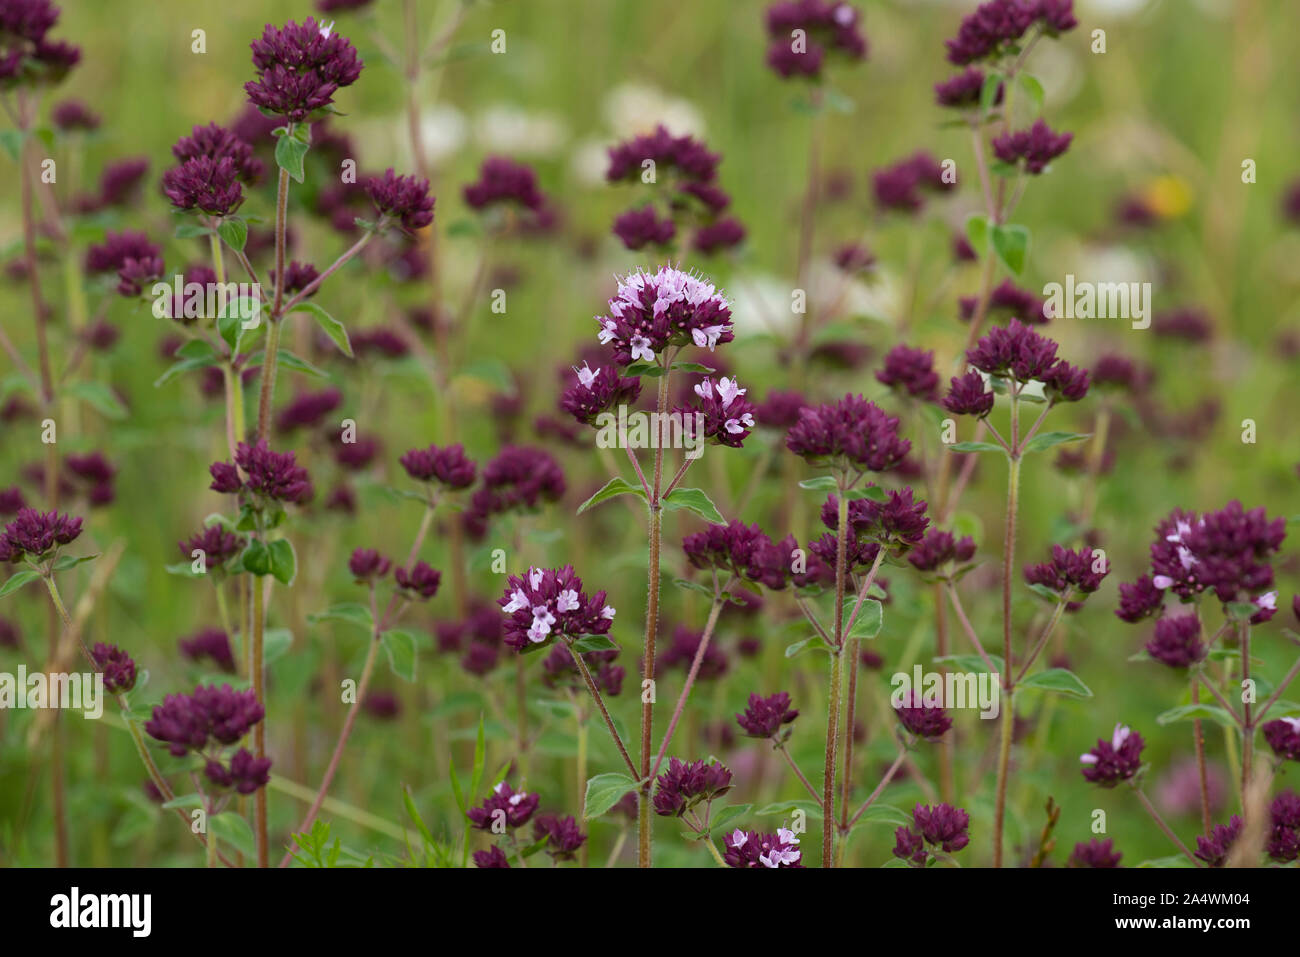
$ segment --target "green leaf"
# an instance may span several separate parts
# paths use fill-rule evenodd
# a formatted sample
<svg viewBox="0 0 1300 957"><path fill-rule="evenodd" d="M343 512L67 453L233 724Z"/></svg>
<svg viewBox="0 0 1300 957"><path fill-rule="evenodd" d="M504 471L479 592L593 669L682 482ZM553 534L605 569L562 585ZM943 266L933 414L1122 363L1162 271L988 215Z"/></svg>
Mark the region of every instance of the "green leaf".
<svg viewBox="0 0 1300 957"><path fill-rule="evenodd" d="M883 624L883 607L880 601L870 598L865 598L858 613L858 617L854 620L852 629L848 632L847 637L856 638L874 639L879 633ZM856 595L846 600L843 609L844 621L846 625L856 603Z"/></svg>
<svg viewBox="0 0 1300 957"><path fill-rule="evenodd" d="M282 349L277 352L278 363L282 367L318 378L330 378L328 373L291 352Z"/></svg>
<svg viewBox="0 0 1300 957"><path fill-rule="evenodd" d="M267 629L263 637L263 661L265 665L269 665L288 653L293 641L293 634L289 629L283 628Z"/></svg>
<svg viewBox="0 0 1300 957"><path fill-rule="evenodd" d="M217 358L218 354L214 348L208 341L201 339L194 339L186 342L174 352L174 356L181 359L194 359Z"/></svg>
<svg viewBox="0 0 1300 957"><path fill-rule="evenodd" d="M1230 713L1220 706L1205 704L1189 704L1170 709L1157 716L1156 720L1159 725L1166 725L1179 721L1200 719L1205 720L1211 720L1225 727L1236 728L1236 722Z"/></svg>
<svg viewBox="0 0 1300 957"><path fill-rule="evenodd" d="M39 573L33 570L27 569L19 571L9 578L0 589L0 598L4 597L19 589L24 585L41 577Z"/></svg>
<svg viewBox="0 0 1300 957"><path fill-rule="evenodd" d="M1094 696L1091 690L1071 671L1061 668L1051 668L1028 677L1021 681L1018 688L1033 688L1085 698Z"/></svg>
<svg viewBox="0 0 1300 957"><path fill-rule="evenodd" d="M624 371L622 375L626 377L643 377L656 378L664 376L670 370L655 363L639 362L630 364Z"/></svg>
<svg viewBox="0 0 1300 957"><path fill-rule="evenodd" d="M189 808L198 808L203 806L203 802L201 796L197 793L188 794L177 796L161 805L162 809Z"/></svg>
<svg viewBox="0 0 1300 957"><path fill-rule="evenodd" d="M998 89L1004 84L1004 78L1002 74L996 71L992 71L986 77L980 95L980 114L988 114L996 103Z"/></svg>
<svg viewBox="0 0 1300 957"><path fill-rule="evenodd" d="M1044 104L1045 94L1041 82L1031 74L1023 72L1018 75L1018 82L1034 103L1036 115L1041 114Z"/></svg>
<svg viewBox="0 0 1300 957"><path fill-rule="evenodd" d="M591 820L605 814L629 792L636 790L637 782L627 775L620 773L605 773L590 778L587 782L583 813L584 820Z"/></svg>
<svg viewBox="0 0 1300 957"><path fill-rule="evenodd" d="M1061 595L1049 586L1042 583L1033 583L1028 586L1031 591L1048 601L1054 603L1059 603L1061 599Z"/></svg>
<svg viewBox="0 0 1300 957"><path fill-rule="evenodd" d="M802 811L808 819L821 820L823 816L822 811L818 803L809 799L798 799L769 804L759 809L754 813L759 816L780 816L790 818L795 810Z"/></svg>
<svg viewBox="0 0 1300 957"><path fill-rule="evenodd" d="M413 634L405 630L393 629L384 633L381 640L387 654L391 669L397 676L407 681L414 681L416 677L417 639Z"/></svg>
<svg viewBox="0 0 1300 957"><path fill-rule="evenodd" d="M714 589L697 582L694 582L681 578L674 579L673 584L682 589L696 591L706 595L712 598L714 595Z"/></svg>
<svg viewBox="0 0 1300 957"><path fill-rule="evenodd" d="M960 442L949 446L949 450L954 452L963 453L1004 452L1003 448L995 443L977 442Z"/></svg>
<svg viewBox="0 0 1300 957"><path fill-rule="evenodd" d="M724 524L724 519L714 504L702 490L694 488L677 488L662 500L662 506L667 511L683 509L694 513L714 524Z"/></svg>
<svg viewBox="0 0 1300 957"><path fill-rule="evenodd" d="M172 365L152 383L156 389L178 375L191 370L209 367L217 364L220 360L215 356L208 358L185 359Z"/></svg>
<svg viewBox="0 0 1300 957"><path fill-rule="evenodd" d="M856 103L851 98L839 91L829 87L823 87L826 106L832 110L844 114L852 114L856 108Z"/></svg>
<svg viewBox="0 0 1300 957"><path fill-rule="evenodd" d="M296 576L297 560L295 551L291 543L286 539L279 539L269 543L268 549L269 555L269 564L268 569L271 575L284 584L291 586Z"/></svg>
<svg viewBox="0 0 1300 957"><path fill-rule="evenodd" d="M710 374L716 370L711 367L699 363L689 362L676 362L671 365L671 370L703 374Z"/></svg>
<svg viewBox="0 0 1300 957"><path fill-rule="evenodd" d="M884 823L894 827L899 826L912 827L914 822L911 815L892 805L876 803L869 806L860 816L853 828L869 823Z"/></svg>
<svg viewBox="0 0 1300 957"><path fill-rule="evenodd" d="M203 237L212 234L213 230L211 228L196 222L183 222L178 225L174 231L174 238L183 239Z"/></svg>
<svg viewBox="0 0 1300 957"><path fill-rule="evenodd" d="M641 487L632 485L620 477L615 477L578 507L576 514L580 514L603 501L620 495L631 494L636 495L645 500L645 493Z"/></svg>
<svg viewBox="0 0 1300 957"><path fill-rule="evenodd" d="M724 832L729 825L749 814L753 808L753 804L743 804L724 807L711 816L707 834L719 833Z"/></svg>
<svg viewBox="0 0 1300 957"><path fill-rule="evenodd" d="M994 225L991 234L993 247L999 258L1008 269L1018 276L1022 274L1027 256L1030 238L1029 229L1020 225Z"/></svg>
<svg viewBox="0 0 1300 957"><path fill-rule="evenodd" d="M792 658L806 650L820 650L829 653L829 647L823 639L819 636L813 636L793 643L786 647L784 654L786 658Z"/></svg>
<svg viewBox="0 0 1300 957"><path fill-rule="evenodd" d="M294 307L293 312L305 312L311 314L321 329L344 355L350 358L355 357L345 326L321 307L312 302L302 302Z"/></svg>
<svg viewBox="0 0 1300 957"><path fill-rule="evenodd" d="M241 554L240 561L243 568L254 575L261 577L271 574L271 556L270 551L265 544L257 539L252 539Z"/></svg>
<svg viewBox="0 0 1300 957"><path fill-rule="evenodd" d="M77 557L68 555L63 555L56 559L52 566L52 571L63 571L69 569L85 562L91 561L99 557L98 553L89 555Z"/></svg>
<svg viewBox="0 0 1300 957"><path fill-rule="evenodd" d="M298 183L303 183L305 178L304 159L310 147L295 137L282 135L278 137L275 149L275 159L278 166L285 171Z"/></svg>
<svg viewBox="0 0 1300 957"><path fill-rule="evenodd" d="M1091 437L1091 433L1075 433L1060 431L1052 431L1037 435L1024 446L1023 452L1034 452L1046 450L1061 444L1085 440Z"/></svg>
<svg viewBox="0 0 1300 957"><path fill-rule="evenodd" d="M248 857L255 855L255 842L252 828L244 817L231 811L208 816L208 827L211 835L216 837L223 844L230 845Z"/></svg>
<svg viewBox="0 0 1300 957"><path fill-rule="evenodd" d="M218 234L223 242L234 250L242 252L245 247L248 231L247 223L240 218L235 217L222 220L217 229Z"/></svg>
<svg viewBox="0 0 1300 957"><path fill-rule="evenodd" d="M356 625L367 631L372 631L374 624L370 610L365 606L359 603L342 603L331 606L323 612L307 616L310 623L318 623L330 621L341 621Z"/></svg>
<svg viewBox="0 0 1300 957"><path fill-rule="evenodd" d="M949 670L956 670L975 673L987 673L988 669L982 657L977 654L964 654L960 655L949 655L932 658L933 662L937 664L946 664L955 666ZM998 673L1002 673L1005 669L1003 659L996 655L989 655L989 660Z"/></svg>
<svg viewBox="0 0 1300 957"><path fill-rule="evenodd" d="M571 647L580 654L598 651L618 650L619 646L605 635L589 635L576 640Z"/></svg>
<svg viewBox="0 0 1300 957"><path fill-rule="evenodd" d="M127 410L115 394L107 385L97 382L80 382L68 387L64 390L66 394L81 398L106 417L113 419L124 419L127 415Z"/></svg>
<svg viewBox="0 0 1300 957"><path fill-rule="evenodd" d="M833 491L838 489L838 483L833 476L819 476L814 478L803 480L798 483L800 488L815 491Z"/></svg>

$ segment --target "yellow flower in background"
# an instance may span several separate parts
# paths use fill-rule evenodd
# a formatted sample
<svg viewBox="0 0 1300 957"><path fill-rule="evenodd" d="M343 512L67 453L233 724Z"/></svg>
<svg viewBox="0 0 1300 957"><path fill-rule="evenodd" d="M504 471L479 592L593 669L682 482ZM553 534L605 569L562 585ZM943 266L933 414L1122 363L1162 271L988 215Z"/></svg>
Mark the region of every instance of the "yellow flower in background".
<svg viewBox="0 0 1300 957"><path fill-rule="evenodd" d="M1151 180L1142 191L1141 195L1145 205L1161 219L1173 219L1185 215L1191 207L1193 199L1191 189L1187 182L1180 177L1172 175L1165 175Z"/></svg>

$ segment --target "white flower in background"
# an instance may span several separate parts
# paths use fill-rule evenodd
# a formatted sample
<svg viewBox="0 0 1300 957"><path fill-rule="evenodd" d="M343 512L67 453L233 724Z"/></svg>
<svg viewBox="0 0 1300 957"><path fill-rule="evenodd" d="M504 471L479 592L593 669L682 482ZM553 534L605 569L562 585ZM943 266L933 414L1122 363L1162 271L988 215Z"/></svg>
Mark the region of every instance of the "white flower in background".
<svg viewBox="0 0 1300 957"><path fill-rule="evenodd" d="M706 125L702 114L690 101L670 96L652 84L626 83L615 87L605 95L603 109L607 125L616 139L623 140L639 134L652 132L657 125L662 124L674 135L704 136Z"/></svg>
<svg viewBox="0 0 1300 957"><path fill-rule="evenodd" d="M567 126L556 114L545 111L533 111L507 104L500 104L487 108L474 120L474 140L485 151L505 154L516 158L526 156L551 156L558 152L568 138Z"/></svg>

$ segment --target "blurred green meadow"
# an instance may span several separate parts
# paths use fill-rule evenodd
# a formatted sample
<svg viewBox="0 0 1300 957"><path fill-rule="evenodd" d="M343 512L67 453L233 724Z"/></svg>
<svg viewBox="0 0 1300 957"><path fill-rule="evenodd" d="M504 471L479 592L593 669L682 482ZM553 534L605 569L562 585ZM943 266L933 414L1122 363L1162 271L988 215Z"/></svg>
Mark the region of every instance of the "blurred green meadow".
<svg viewBox="0 0 1300 957"><path fill-rule="evenodd" d="M479 295L454 349L455 436L480 463L508 440L544 446L562 462L569 487L564 501L525 518L500 520L467 551L469 592L495 601L506 581L492 566L493 549L505 549L511 572L572 563L589 590L608 589L628 679L610 707L634 739L647 555L643 514L618 502L573 514L625 459L537 436L533 419L554 413L563 370L592 342L617 276L665 257L622 248L609 223L645 194L603 181L605 147L662 123L722 154L719 176L748 240L731 256L675 255L735 299L736 341L718 355L757 399L790 383L784 356L812 126L822 125L821 173L839 185L817 205L812 298L838 287L829 257L847 242L867 245L878 262L849 285L840 314L815 337L869 347L872 357L856 368L816 364L806 392L819 401L858 391L896 413L901 406L873 373L897 341L937 350L943 375L966 339L956 300L975 293L979 268L954 266L951 243L980 203L967 130L945 127L931 87L951 74L942 45L974 3L863 0L869 60L828 71L841 108L810 116L804 89L766 68L762 2L510 0L470 4L443 58L415 90L437 203L438 285L449 308L471 296L480 264L508 304L499 314ZM1291 71L1300 47L1300 9L1290 2L1078 1L1079 28L1031 55L1051 124L1075 134L1071 150L1029 188L1014 217L1033 232L1022 286L1037 291L1066 277L1152 281L1156 312L1199 306L1214 322L1210 341L1188 344L1114 319L1058 319L1046 330L1076 365L1118 351L1153 367L1152 402L1201 426L1186 438L1152 432L1150 417L1121 397L1114 416L1116 462L1101 482L1093 525L1113 571L1080 613L1066 616L1051 648L1093 691L1083 699L1024 691L1008 809L1008 862L1025 863L1036 848L1049 797L1063 809L1048 862L1063 866L1075 842L1112 837L1126 867L1175 853L1126 789L1097 790L1081 778L1078 757L1121 721L1144 735L1151 797L1188 843L1199 825L1190 723L1157 724L1156 716L1189 700L1185 680L1152 662L1130 662L1151 629L1116 619L1117 586L1145 570L1152 526L1175 507L1214 510L1234 499L1280 516L1300 515L1295 385L1300 353L1300 229L1284 221L1281 197L1300 172L1300 90ZM210 585L168 572L185 540L227 502L208 489L208 463L226 458L223 405L183 375L156 387L169 323L54 257L41 263L57 369L73 349L68 320L78 301L121 331L113 349L86 355L75 377L110 384L121 404L60 399L58 452L102 451L118 469L110 506L63 502L88 520L74 553L123 551L85 626L85 638L126 648L149 677L132 695L137 710L207 680L239 682L179 656L177 641L219 621ZM274 864L318 785L345 711L334 688L360 670L367 636L343 623L309 620L332 603L363 600L346 567L354 547L404 556L421 515L397 459L407 449L447 441L430 337L400 360L318 358L361 433L380 439L377 463L357 482L354 516L314 509L289 530L300 560L297 582L274 590L270 626L293 634L268 665L269 802ZM104 119L97 134L54 143L61 199L88 189L106 163L141 155L151 163L139 204L70 221L76 258L108 230L139 229L164 246L168 274L207 257L206 239L175 239L176 219L157 186L174 142L194 125L234 120L253 74L247 45L264 27L307 15L303 3L68 2L57 35L82 47L82 62L44 104L79 98ZM453 619L446 512L421 554L444 574L442 593L403 620L422 640L415 683L382 670L375 688L396 695L401 713L387 720L363 711L321 816L357 862L402 863L420 842L403 790L435 838L460 850L464 827L448 766L467 788L481 717L487 781L514 756L514 664L507 659L481 679L435 648L434 623ZM772 831L787 818L777 807L807 798L768 743L740 737L733 717L751 692L789 691L800 713L789 750L814 783L820 779L826 702L824 658L783 653L808 630L779 596L756 615L726 611L718 635L728 672L698 684L670 754L718 757L737 775L728 803L754 805L740 826ZM203 850L143 794L144 773L111 702L102 721L62 716L71 862L83 865L201 866ZM537 656L527 665L531 745L522 763L543 810L580 818L591 864L635 862L635 822L616 814L583 823L579 747L589 775L621 767L600 720L577 733L572 695L544 686ZM401 2L379 0L372 15L330 14L367 63L359 81L334 97L361 170L412 172L404 79L381 51L409 40ZM818 494L789 487L814 473L782 449L782 434L760 429L743 449L708 448L693 477L725 514L804 541L821 533ZM871 644L884 666L861 671L855 795L862 800L894 757L889 677L934 657L934 592L903 566L889 569L884 629ZM43 867L55 860L49 728L31 712L0 712L0 864ZM561 217L554 234L488 242L459 191L497 153L532 164ZM956 520L978 540L982 564L960 586L975 629L997 645L1005 469L994 456L978 465ZM1017 568L1075 540L1087 480L1055 469L1051 453L1028 462L1023 478ZM989 864L998 723L956 713L953 802L972 814L964 866ZM356 334L429 304L431 287L352 262L315 299ZM921 150L956 161L959 188L911 218L878 211L871 196L871 172ZM708 600L670 584L688 573L679 542L701 522L678 511L665 522L662 632L703 626ZM33 584L0 602L23 641L0 649L0 671L40 667L48 652L46 595ZM1297 651L1283 634L1300 573L1290 539L1276 562L1280 613L1254 639L1261 687L1285 673ZM40 495L22 471L45 455L35 415L0 420L0 484ZM325 268L349 243L304 208L310 185L289 195L295 258ZM904 811L938 799L937 746L925 744L880 800ZM0 278L0 324L25 356L36 355L27 285ZM1 153L0 250L7 264L22 253L17 163ZM877 868L890 860L897 822L885 816L854 831L845 863ZM1216 824L1237 810L1226 729L1206 726L1207 754L1220 791ZM711 866L674 820L655 820L657 865ZM272 445L295 448L323 496L338 468L302 434ZM1124 229L1114 211L1126 196L1142 196L1161 211L1151 227ZM1089 433L1098 396L1054 412L1051 427ZM1017 629L1037 634L1048 609L1018 581ZM417 4L421 44L454 17L456 2ZM273 176L249 192L241 215L274 217ZM93 561L60 576L70 606L91 586ZM282 369L276 406L323 382ZM938 455L937 425L912 416L902 433ZM679 666L660 679L660 729L685 675ZM296 352L318 359L306 324L285 331ZM0 402L26 398L6 357ZM189 790L179 763L163 766L180 793ZM811 821L804 845L814 859L820 826ZM500 415L502 392L520 399L511 417ZM335 174L309 156L308 180ZM1092 30L1105 30L1106 53L1092 53ZM1242 183L1242 161L1254 160L1258 181ZM736 650L750 636L761 643L753 659ZM494 30L505 31L505 53L489 51ZM955 652L970 652L948 614ZM1106 811L1106 833L1092 831L1095 809ZM190 49L201 28L207 52Z"/></svg>

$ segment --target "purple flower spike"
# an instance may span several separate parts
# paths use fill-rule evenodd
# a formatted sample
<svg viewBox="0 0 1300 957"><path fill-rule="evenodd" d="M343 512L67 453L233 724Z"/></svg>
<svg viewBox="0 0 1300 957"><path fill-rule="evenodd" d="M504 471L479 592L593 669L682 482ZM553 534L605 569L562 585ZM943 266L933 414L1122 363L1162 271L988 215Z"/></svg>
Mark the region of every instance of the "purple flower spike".
<svg viewBox="0 0 1300 957"><path fill-rule="evenodd" d="M791 830L780 827L775 835L737 829L724 837L724 862L731 868L758 868L779 869L802 868L798 836Z"/></svg>
<svg viewBox="0 0 1300 957"><path fill-rule="evenodd" d="M113 645L97 642L90 653L97 667L102 671L106 690L111 694L118 694L128 692L134 687L136 680L136 667L134 662L126 652Z"/></svg>
<svg viewBox="0 0 1300 957"><path fill-rule="evenodd" d="M582 581L574 573L571 565L557 570L531 568L525 577L510 576L505 593L497 602L506 616L504 642L519 651L536 644L542 644L556 637L568 640L609 633L616 610L605 603L606 592L600 591L589 597L582 590Z"/></svg>
<svg viewBox="0 0 1300 957"><path fill-rule="evenodd" d="M469 809L467 816L474 828L500 834L503 828L518 828L526 824L535 812L540 802L539 794L513 790L509 784L503 781L497 784L492 793L481 806Z"/></svg>
<svg viewBox="0 0 1300 957"><path fill-rule="evenodd" d="M861 396L847 395L838 402L801 410L799 421L787 433L786 445L789 450L813 464L855 471L885 471L897 467L911 447L911 442L898 436L899 419L888 414Z"/></svg>

